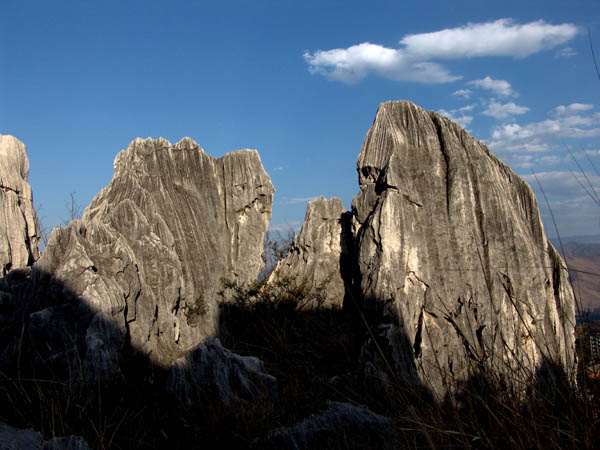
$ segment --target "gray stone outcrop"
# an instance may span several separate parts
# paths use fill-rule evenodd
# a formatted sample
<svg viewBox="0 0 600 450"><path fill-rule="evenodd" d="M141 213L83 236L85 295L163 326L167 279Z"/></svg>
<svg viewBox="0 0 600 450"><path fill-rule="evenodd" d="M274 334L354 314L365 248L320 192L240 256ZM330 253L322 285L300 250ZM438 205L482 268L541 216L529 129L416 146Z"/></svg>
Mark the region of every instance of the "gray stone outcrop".
<svg viewBox="0 0 600 450"><path fill-rule="evenodd" d="M205 153L193 140L186 138L174 145L164 139L137 138L115 157L113 181L98 194L84 211L83 218L53 231L42 257L34 267L33 278L43 290L46 283L39 281L49 276L85 302L94 314L85 336L86 350L84 360L91 374L114 371L114 360L127 336L133 348L149 356L154 363L166 366L216 332L218 321L217 302L221 276L244 283L256 278L262 266L263 241L270 218L274 189L255 150L240 150L215 158Z"/></svg>
<svg viewBox="0 0 600 450"><path fill-rule="evenodd" d="M361 149L357 163L360 191L353 201L360 284L363 295L372 301L389 302L392 314L397 317L398 334L411 345L413 361L422 382L441 396L484 366L503 376L509 384L531 381L540 367L549 362L560 364L572 376L575 364L574 341L574 300L565 264L544 234L536 199L529 185L458 125L434 112L427 112L409 101L382 103Z"/></svg>
<svg viewBox="0 0 600 450"><path fill-rule="evenodd" d="M277 380L265 371L263 362L255 357L238 355L223 347L219 339L207 339L205 343L199 346L174 362L170 369L167 384L168 391L178 396L184 404L192 404L196 401L200 403L218 400L224 407L230 407L236 404L245 404L268 400L273 401L277 393Z"/></svg>
<svg viewBox="0 0 600 450"><path fill-rule="evenodd" d="M390 418L379 415L363 407L341 402L328 401L324 410L315 413L297 423L271 431L268 435L253 442L252 448L289 449L328 448L340 448L357 449L361 448L380 449L393 449L404 448Z"/></svg>
<svg viewBox="0 0 600 450"><path fill-rule="evenodd" d="M34 209L31 188L28 183L29 163L25 145L13 136L7 135L0 135L0 277L4 275L13 269L29 266L39 257L38 246L40 235L38 219Z"/></svg>
<svg viewBox="0 0 600 450"><path fill-rule="evenodd" d="M327 200L322 196L308 203L304 223L287 256L279 262L270 279L271 283L288 277L296 277L296 284L304 283L311 292L309 307L342 308L345 291L344 278L351 269L346 266L350 259L352 241L351 216L344 208L340 199L334 198Z"/></svg>
<svg viewBox="0 0 600 450"><path fill-rule="evenodd" d="M357 163L360 191L352 203L352 243L347 243L351 284L368 306L381 305L393 327L385 339L396 346L393 355L399 372L425 386L441 398L481 369L488 370L512 386L533 381L537 370L548 363L561 365L570 376L574 375L574 299L565 264L544 234L536 199L528 184L457 124L434 112L428 112L408 101L382 103L361 148ZM344 214L340 204L319 199L309 205L304 225L291 253L280 265L280 270L287 275L297 274L316 286L334 270L334 296L339 300L341 273L338 261L344 259L342 247L328 244L350 240L334 236L343 232L336 221Z"/></svg>

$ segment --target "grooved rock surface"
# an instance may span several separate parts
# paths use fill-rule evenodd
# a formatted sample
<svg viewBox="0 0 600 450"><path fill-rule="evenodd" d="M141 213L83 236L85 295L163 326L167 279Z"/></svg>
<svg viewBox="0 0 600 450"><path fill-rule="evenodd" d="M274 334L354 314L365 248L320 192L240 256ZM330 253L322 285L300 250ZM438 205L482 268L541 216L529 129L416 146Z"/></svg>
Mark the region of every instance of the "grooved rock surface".
<svg viewBox="0 0 600 450"><path fill-rule="evenodd" d="M342 307L345 293L344 278L349 269L346 265L349 261L352 242L351 221L351 215L344 208L340 199L336 197L328 200L322 196L308 203L304 224L287 256L279 262L269 281L291 276L297 277L297 283L305 282L317 295L320 305L309 305L313 307Z"/></svg>
<svg viewBox="0 0 600 450"><path fill-rule="evenodd" d="M261 400L273 399L277 393L277 379L265 372L264 365L260 359L250 356L242 356L235 354L223 347L219 339L214 338L207 341L174 362L170 369L166 388L172 393L179 396L184 404L200 404L207 401L218 401L227 407L235 403L241 403L246 404Z"/></svg>
<svg viewBox="0 0 600 450"><path fill-rule="evenodd" d="M10 135L0 135L0 276L3 276L12 269L29 266L39 257L38 244L40 236L38 219L33 206L32 191L28 183L29 164L25 146L22 142Z"/></svg>
<svg viewBox="0 0 600 450"><path fill-rule="evenodd" d="M255 150L242 150L229 153L218 159L208 155L192 140L186 137L174 145L164 139L138 138L116 156L114 163L115 172L111 183L98 194L84 212L82 220L73 221L67 227L54 230L44 253L34 268L34 272L48 274L89 305L94 314L86 334L86 351L84 362L92 364L91 371L111 372L112 361L128 336L133 348L146 354L156 363L165 366L216 333L218 311L217 300L221 276L245 283L256 278L262 266L263 241L270 218L274 189Z"/></svg>
<svg viewBox="0 0 600 450"><path fill-rule="evenodd" d="M575 367L574 338L574 300L564 263L544 234L535 196L527 184L461 127L435 112L427 112L409 101L382 103L361 149L357 163L360 191L353 201L360 289L367 300L389 302L389 311L397 318L398 340L409 346L401 365L405 370L416 371L424 384L440 396L469 377L481 365L520 380L533 376L546 359L560 364L572 375Z"/></svg>

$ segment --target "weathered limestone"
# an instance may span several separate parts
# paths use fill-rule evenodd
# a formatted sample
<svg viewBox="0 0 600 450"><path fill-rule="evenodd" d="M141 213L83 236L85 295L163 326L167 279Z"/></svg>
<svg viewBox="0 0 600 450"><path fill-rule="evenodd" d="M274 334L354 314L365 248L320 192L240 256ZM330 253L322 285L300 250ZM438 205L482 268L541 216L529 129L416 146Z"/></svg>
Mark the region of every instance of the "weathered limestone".
<svg viewBox="0 0 600 450"><path fill-rule="evenodd" d="M393 422L390 418L379 415L363 407L345 403L328 401L325 409L310 416L295 424L271 431L268 435L253 442L252 448L304 449L311 448L347 448L394 449L405 448L398 434L393 427Z"/></svg>
<svg viewBox="0 0 600 450"><path fill-rule="evenodd" d="M361 192L353 200L360 286L366 300L390 302L390 312L396 316L399 340L410 343L412 359L401 364L406 368L415 365L422 382L441 396L482 367L491 368L497 374L504 374L509 383L531 380L538 368L547 362L559 363L572 375L575 364L574 341L574 300L564 263L544 234L535 196L527 184L461 127L435 112L427 112L409 101L382 103L362 146L357 164Z"/></svg>
<svg viewBox="0 0 600 450"><path fill-rule="evenodd" d="M270 218L274 189L255 150L243 150L230 153L218 159L208 155L191 139L185 138L174 145L163 139L137 139L115 157L115 172L111 183L98 194L84 212L82 220L73 221L67 227L54 230L42 257L33 269L63 283L64 287L85 301L96 314L87 331L85 361L93 365L92 371L110 371L111 360L128 337L133 348L146 354L156 363L166 366L216 332L218 308L217 300L221 276L244 283L256 278L262 265L263 240Z"/></svg>
<svg viewBox="0 0 600 450"><path fill-rule="evenodd" d="M296 238L286 258L279 262L276 269L270 277L270 281L292 276L296 277L296 283L305 283L315 294L310 307L342 307L344 298L345 290L344 278L350 270L346 264L350 262L352 241L351 222L351 216L344 208L340 199L334 198L327 200L322 196L308 203L304 224L299 234ZM321 304L314 304L317 300Z"/></svg>
<svg viewBox="0 0 600 450"><path fill-rule="evenodd" d="M9 270L30 266L39 257L38 244L40 236L38 219L33 206L32 191L28 183L29 164L25 146L22 142L10 135L0 135L0 276L4 276Z"/></svg>
<svg viewBox="0 0 600 450"><path fill-rule="evenodd" d="M277 395L277 379L265 372L263 361L255 357L238 355L224 348L219 339L207 339L205 343L199 346L174 362L170 369L166 388L172 393L178 396L184 404L202 403L204 401L218 401L225 406L231 406L237 403L247 404L262 400L271 400Z"/></svg>
<svg viewBox="0 0 600 450"><path fill-rule="evenodd" d="M393 353L399 370L406 377L423 384L439 397L455 390L483 367L511 384L531 382L537 370L547 363L559 364L572 376L575 366L574 339L574 300L565 264L545 236L535 197L529 186L485 147L458 125L434 112L428 112L408 101L382 103L362 146L357 163L360 191L352 203L352 240L340 222L344 212L340 201L319 199L309 204L304 225L289 256L277 267L286 276L295 275L315 288L331 277L328 302L339 306L343 293L343 279L365 299L365 305L381 304L393 326L385 339L396 347Z"/></svg>

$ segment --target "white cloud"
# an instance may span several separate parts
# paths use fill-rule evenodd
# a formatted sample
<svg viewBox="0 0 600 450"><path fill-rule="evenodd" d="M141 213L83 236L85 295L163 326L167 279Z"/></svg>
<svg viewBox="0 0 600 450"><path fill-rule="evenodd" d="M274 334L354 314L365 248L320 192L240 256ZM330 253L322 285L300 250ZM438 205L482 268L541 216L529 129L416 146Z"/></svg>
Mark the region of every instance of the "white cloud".
<svg viewBox="0 0 600 450"><path fill-rule="evenodd" d="M437 59L456 59L487 56L507 56L521 58L543 50L549 50L570 40L578 33L578 28L572 24L550 25L541 20L525 24L514 24L511 19L500 19L493 22L478 24L470 23L462 27L447 29L435 32L407 35L400 42L400 48L390 48L366 42L348 47L329 50L306 51L303 55L311 73L325 76L331 80L353 83L359 81L372 72L391 79L427 83L443 83L459 80L461 76L453 75L442 65L430 60Z"/></svg>
<svg viewBox="0 0 600 450"><path fill-rule="evenodd" d="M517 167L530 167L539 163L546 164L561 163L551 158L542 159L548 155L539 155L543 153L548 152L553 148L562 147L556 143L561 139L579 139L596 138L600 136L600 115L596 113L592 114L587 115L577 114L559 116L541 121L522 125L517 123L505 124L494 128L490 139L486 143L490 148L508 163ZM584 112L590 108L578 106L574 108ZM549 113L555 114L557 107Z"/></svg>
<svg viewBox="0 0 600 450"><path fill-rule="evenodd" d="M573 125L571 120L548 119L540 122L535 122L522 126L516 123L505 125L495 128L492 134L493 141L503 140L506 141L518 141L527 140L531 141L545 137L589 138L600 136L600 128L581 128ZM571 118L591 126L593 121L589 118L576 116Z"/></svg>
<svg viewBox="0 0 600 450"><path fill-rule="evenodd" d="M314 53L305 52L303 56L309 67L310 73L323 75L331 80L352 83L359 81L372 71L389 79L429 83L439 83L452 82L462 77L451 75L448 70L439 64L408 57L402 50L388 48L367 42L344 49L336 49L325 51L320 50Z"/></svg>
<svg viewBox="0 0 600 450"><path fill-rule="evenodd" d="M303 222L299 221L293 221L280 224L271 224L269 227L269 232L273 232L277 234L294 232L292 233L296 233L296 235L301 228Z"/></svg>
<svg viewBox="0 0 600 450"><path fill-rule="evenodd" d="M546 172L535 173L538 179L547 195L566 198L573 197L579 197L583 198L587 195L577 178L585 183L588 190L589 188L579 172L575 171L548 171ZM588 178L596 191L600 193L600 177L592 174L587 174ZM530 174L522 177L536 189L538 185L534 175Z"/></svg>
<svg viewBox="0 0 600 450"><path fill-rule="evenodd" d="M526 113L530 109L527 107L517 105L513 102L504 103L500 103L493 99L492 99L485 110L484 109L483 114L493 117L500 120L517 115L521 115Z"/></svg>
<svg viewBox="0 0 600 450"><path fill-rule="evenodd" d="M457 123L466 129L473 119L473 116L464 114L467 112L473 110L474 105L467 105L460 108L450 110L450 111L443 109L438 110L439 113L447 117L451 120Z"/></svg>
<svg viewBox="0 0 600 450"><path fill-rule="evenodd" d="M560 105L554 108L551 112L552 115L557 116L562 116L576 114L580 112L587 111L593 109L594 105L592 104L588 104L574 103L567 106Z"/></svg>
<svg viewBox="0 0 600 450"><path fill-rule="evenodd" d="M555 58L567 58L575 55L578 53L572 48L567 46L556 51L555 56Z"/></svg>
<svg viewBox="0 0 600 450"><path fill-rule="evenodd" d="M494 79L488 76L484 77L486 78L475 80L470 81L466 84L468 85L482 89L490 90L497 95L504 97L511 96L517 96L516 92L512 88L510 83L506 80Z"/></svg>
<svg viewBox="0 0 600 450"><path fill-rule="evenodd" d="M435 32L409 35L403 38L399 43L404 44L407 52L418 55L422 58L435 58L452 59L491 56L504 56L522 58L541 51L552 49L572 39L580 31L574 24L551 25L541 20L524 24L516 24L510 19L505 18L490 22L477 24L471 23L461 27L443 30Z"/></svg>
<svg viewBox="0 0 600 450"><path fill-rule="evenodd" d="M452 93L453 96L457 96L462 97L465 99L469 99L472 93L473 92L469 89L461 89Z"/></svg>

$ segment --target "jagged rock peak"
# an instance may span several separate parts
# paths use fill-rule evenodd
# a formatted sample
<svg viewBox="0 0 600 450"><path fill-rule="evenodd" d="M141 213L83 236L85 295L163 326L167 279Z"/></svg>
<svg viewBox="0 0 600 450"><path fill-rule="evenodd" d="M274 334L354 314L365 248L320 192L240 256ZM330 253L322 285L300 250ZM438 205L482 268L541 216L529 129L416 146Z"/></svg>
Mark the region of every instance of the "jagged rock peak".
<svg viewBox="0 0 600 450"><path fill-rule="evenodd" d="M148 354L154 362L166 365L215 334L218 323L218 302L222 276L243 283L256 279L262 266L263 239L269 223L274 189L256 151L235 151L218 158L208 155L189 137L173 145L164 139L138 139L115 157L115 171L110 184L99 193L85 210L83 219L53 233L37 268L59 279L103 317L113 322L110 331L93 321L87 337L99 352L111 345L118 347L123 343L115 335L129 337L134 348ZM88 359L102 359L92 353Z"/></svg>
<svg viewBox="0 0 600 450"><path fill-rule="evenodd" d="M3 276L10 270L31 265L39 257L38 244L40 235L38 219L34 209L31 188L28 183L29 163L25 145L13 136L7 135L0 135L0 276Z"/></svg>
<svg viewBox="0 0 600 450"><path fill-rule="evenodd" d="M311 289L311 302L310 307L342 307L346 289L345 282L350 271L346 264L350 264L350 255L352 242L351 223L351 214L346 211L340 199L335 197L328 200L324 197L320 197L308 203L304 223L288 254L277 266L271 277L271 281L292 276L297 278L297 282L303 283Z"/></svg>
<svg viewBox="0 0 600 450"><path fill-rule="evenodd" d="M545 236L535 197L529 185L457 124L434 112L428 112L408 101L382 103L361 148L357 164L361 192L353 200L361 291L366 298L389 303L396 319L399 341L410 343L401 364L407 373L416 371L422 381L440 396L468 379L475 368L484 366L514 382L533 379L537 370L549 363L558 363L572 376L575 368L574 337L574 300L565 264Z"/></svg>

